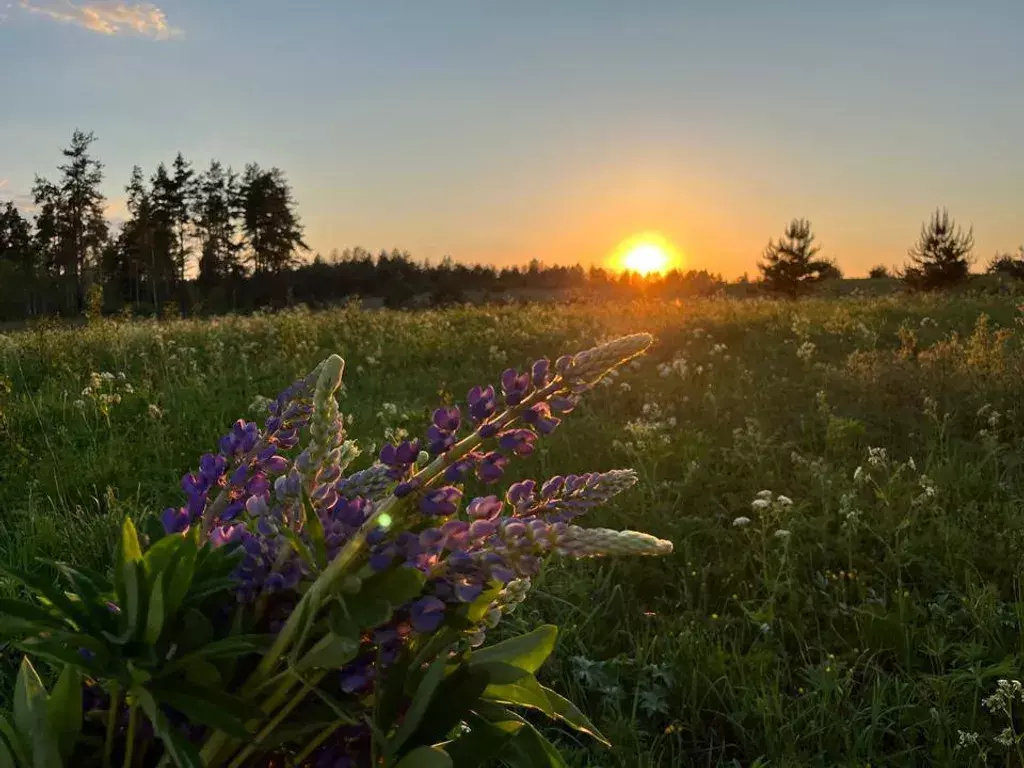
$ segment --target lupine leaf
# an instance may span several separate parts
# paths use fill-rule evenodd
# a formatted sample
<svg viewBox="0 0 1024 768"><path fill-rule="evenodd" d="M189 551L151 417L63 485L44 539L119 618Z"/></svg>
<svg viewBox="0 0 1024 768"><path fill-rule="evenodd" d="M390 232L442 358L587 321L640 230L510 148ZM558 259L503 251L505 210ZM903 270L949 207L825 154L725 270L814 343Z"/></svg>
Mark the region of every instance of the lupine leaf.
<svg viewBox="0 0 1024 768"><path fill-rule="evenodd" d="M11 617L17 619L17 623L12 622L11 628L17 627L19 629L31 627L38 629L65 629L65 624L57 615L41 606L21 600L6 598L0 598L0 616L4 619ZM0 623L0 628L4 627L4 623Z"/></svg>
<svg viewBox="0 0 1024 768"><path fill-rule="evenodd" d="M194 722L215 727L239 738L250 738L251 734L245 726L246 721L262 717L264 713L259 708L237 697L212 687L193 685L184 680L162 678L154 684L150 685L148 689L155 699L170 706L186 715Z"/></svg>
<svg viewBox="0 0 1024 768"><path fill-rule="evenodd" d="M57 740L60 755L65 762L70 758L82 726L83 708L81 678L76 668L66 664L51 694L48 707L48 715L51 729Z"/></svg>
<svg viewBox="0 0 1024 768"><path fill-rule="evenodd" d="M132 691L142 707L170 757L178 768L204 768L197 748L182 735L170 722L165 714L161 711L154 698L144 689Z"/></svg>
<svg viewBox="0 0 1024 768"><path fill-rule="evenodd" d="M483 695L484 700L536 709L554 719L560 720L578 731L586 734L605 745L610 746L607 740L575 705L555 692L543 686L532 675L510 684L493 684L488 686Z"/></svg>
<svg viewBox="0 0 1024 768"><path fill-rule="evenodd" d="M32 574L0 565L0 572L4 573L25 585L28 589L47 602L64 616L83 627L91 626L90 618L88 612L84 610L80 604L72 600L56 585L50 577Z"/></svg>
<svg viewBox="0 0 1024 768"><path fill-rule="evenodd" d="M446 655L442 654L430 665L416 689L411 702L400 727L389 741L388 748L391 755L399 754L402 746L409 737L413 735L429 706L436 690L444 677L447 660Z"/></svg>
<svg viewBox="0 0 1024 768"><path fill-rule="evenodd" d="M180 546L177 559L173 565L173 571L170 576L166 588L165 612L167 618L175 617L193 583L198 555L198 543L194 537L184 538L184 544ZM194 527L195 532L198 534L198 529Z"/></svg>
<svg viewBox="0 0 1024 768"><path fill-rule="evenodd" d="M157 575L150 594L145 632L145 639L148 645L155 645L160 638L166 617L165 606L164 579L166 571Z"/></svg>
<svg viewBox="0 0 1024 768"><path fill-rule="evenodd" d="M452 768L453 764L452 760L445 751L437 747L420 747L408 753L394 768Z"/></svg>
<svg viewBox="0 0 1024 768"><path fill-rule="evenodd" d="M28 766L32 763L29 758L27 746L22 737L16 730L8 719L4 716L0 715L0 739L13 755L19 766Z"/></svg>
<svg viewBox="0 0 1024 768"><path fill-rule="evenodd" d="M499 662L513 666L532 674L536 672L553 651L558 631L554 625L543 625L526 634L515 637L488 647L482 648L472 653L468 662L470 666L492 662Z"/></svg>
<svg viewBox="0 0 1024 768"><path fill-rule="evenodd" d="M124 590L124 602L121 608L126 621L126 632L129 639L135 637L141 622L142 604L142 569L137 561L126 560L122 567L122 575Z"/></svg>
<svg viewBox="0 0 1024 768"><path fill-rule="evenodd" d="M32 763L34 768L61 768L62 764L57 744L50 726L48 715L49 696L31 662L26 657L23 658L15 686L14 707L14 719L16 728L31 743Z"/></svg>
<svg viewBox="0 0 1024 768"><path fill-rule="evenodd" d="M142 559L146 574L150 579L154 579L158 574L166 570L177 558L184 539L181 534L168 534L159 540L148 549Z"/></svg>
<svg viewBox="0 0 1024 768"><path fill-rule="evenodd" d="M376 575L367 580L364 584L359 594L385 600L395 608L400 607L419 595L422 591L426 578L422 571L411 567L401 566Z"/></svg>
<svg viewBox="0 0 1024 768"><path fill-rule="evenodd" d="M126 570L124 566L128 563L134 563L142 560L142 555L137 533L134 525L130 518L126 518L122 526L121 539L117 548L114 572L115 591L117 595L119 604L123 605L127 599L127 594L125 582Z"/></svg>
<svg viewBox="0 0 1024 768"><path fill-rule="evenodd" d="M327 556L324 529L321 520L311 504L307 492L303 488L301 498L305 518L302 526L307 533L312 544L312 552L315 562L315 566L319 571L327 566Z"/></svg>
<svg viewBox="0 0 1024 768"><path fill-rule="evenodd" d="M17 768L14 755L10 747L8 746L6 738L2 735L0 735L0 768Z"/></svg>
<svg viewBox="0 0 1024 768"><path fill-rule="evenodd" d="M309 650L299 661L295 667L295 671L300 673L315 668L337 668L351 660L358 654L360 642L349 637L328 633Z"/></svg>
<svg viewBox="0 0 1024 768"><path fill-rule="evenodd" d="M524 722L513 738L506 742L500 758L510 768L566 768L566 764L556 747L529 724Z"/></svg>
<svg viewBox="0 0 1024 768"><path fill-rule="evenodd" d="M434 699L440 705L430 707L421 720L417 730L409 740L409 746L427 745L443 741L466 715L481 704L480 697L489 683L489 678L483 671L462 665L446 677L437 688Z"/></svg>
<svg viewBox="0 0 1024 768"><path fill-rule="evenodd" d="M451 757L456 768L477 768L483 765L487 765L500 754L507 743L525 725L521 719L512 719L490 722L479 717L469 717L470 730L444 746Z"/></svg>

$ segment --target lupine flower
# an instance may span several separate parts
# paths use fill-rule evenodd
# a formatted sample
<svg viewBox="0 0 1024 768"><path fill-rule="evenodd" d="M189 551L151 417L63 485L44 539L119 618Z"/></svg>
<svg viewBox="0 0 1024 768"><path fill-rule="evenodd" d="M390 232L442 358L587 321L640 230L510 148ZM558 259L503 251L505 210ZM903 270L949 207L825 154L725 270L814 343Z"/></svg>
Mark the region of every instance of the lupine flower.
<svg viewBox="0 0 1024 768"><path fill-rule="evenodd" d="M505 400L507 406L514 406L520 404L531 389L531 375L528 373L520 373L515 370L510 368L502 372L501 379L502 390Z"/></svg>
<svg viewBox="0 0 1024 768"><path fill-rule="evenodd" d="M481 422L491 417L494 413L496 409L496 399L494 387L489 385L484 388L477 386L472 388L467 395L467 401L471 418L477 422Z"/></svg>
<svg viewBox="0 0 1024 768"><path fill-rule="evenodd" d="M508 458L500 453L496 452L490 452L481 457L476 467L477 477L483 482L489 484L496 482L502 477L504 470L508 463Z"/></svg>
<svg viewBox="0 0 1024 768"><path fill-rule="evenodd" d="M409 611L411 623L415 630L421 633L428 633L434 631L444 619L445 604L438 598L431 596L425 596L416 600L412 605Z"/></svg>
<svg viewBox="0 0 1024 768"><path fill-rule="evenodd" d="M421 499L419 506L423 513L430 516L446 516L454 514L463 492L452 485L428 491Z"/></svg>
<svg viewBox="0 0 1024 768"><path fill-rule="evenodd" d="M535 445L537 438L537 434L529 429L516 429L503 431L497 435L498 445L502 450L513 454L517 456L530 456L535 450Z"/></svg>

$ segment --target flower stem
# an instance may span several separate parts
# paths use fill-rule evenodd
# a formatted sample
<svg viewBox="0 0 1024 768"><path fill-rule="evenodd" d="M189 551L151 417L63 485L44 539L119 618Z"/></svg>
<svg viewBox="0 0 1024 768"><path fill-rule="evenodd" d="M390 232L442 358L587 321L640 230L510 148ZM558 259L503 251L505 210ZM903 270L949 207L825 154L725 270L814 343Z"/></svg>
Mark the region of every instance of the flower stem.
<svg viewBox="0 0 1024 768"><path fill-rule="evenodd" d="M106 736L104 748L103 761L104 768L110 768L113 750L117 713L120 707L120 690L118 689L111 694L111 699L107 717L106 732Z"/></svg>
<svg viewBox="0 0 1024 768"><path fill-rule="evenodd" d="M134 750L134 744L138 713L138 708L137 703L133 701L130 707L129 714L129 720L126 738L126 744L123 762L123 768L131 768L132 761Z"/></svg>

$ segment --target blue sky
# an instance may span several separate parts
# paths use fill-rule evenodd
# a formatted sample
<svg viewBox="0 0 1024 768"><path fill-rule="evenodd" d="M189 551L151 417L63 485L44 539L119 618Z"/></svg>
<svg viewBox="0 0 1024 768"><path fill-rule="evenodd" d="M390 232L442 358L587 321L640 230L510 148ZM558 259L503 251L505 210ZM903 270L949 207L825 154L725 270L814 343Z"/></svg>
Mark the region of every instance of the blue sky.
<svg viewBox="0 0 1024 768"><path fill-rule="evenodd" d="M180 150L199 166L215 157L238 167L251 160L283 168L292 182L311 247L323 252L352 245L406 248L418 256L507 264L536 257L548 262L602 262L621 240L639 231L658 230L675 243L692 266L734 275L754 270L762 246L794 216L810 217L828 254L854 275L876 263L899 264L923 221L938 204L975 229L979 260L1024 243L1024 52L1024 4L1019 0L757 1L455 0L158 0L156 5L87 0L14 0L0 10L0 48L6 75L0 78L0 195L17 199L29 191L34 173L51 174L74 127L95 131L115 216L133 163L149 171Z"/></svg>

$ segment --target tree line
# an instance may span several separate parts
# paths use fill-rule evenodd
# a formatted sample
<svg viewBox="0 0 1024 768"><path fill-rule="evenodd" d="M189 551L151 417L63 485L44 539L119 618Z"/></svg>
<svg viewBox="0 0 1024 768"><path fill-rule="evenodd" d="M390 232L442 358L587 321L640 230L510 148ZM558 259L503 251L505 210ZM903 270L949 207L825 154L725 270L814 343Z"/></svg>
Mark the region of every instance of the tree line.
<svg viewBox="0 0 1024 768"><path fill-rule="evenodd" d="M447 257L435 265L415 261L408 252L395 250L372 253L360 247L310 259L292 190L283 171L249 162L240 173L214 159L205 170L197 170L180 152L169 165L161 162L148 178L141 166L134 167L126 187L126 219L115 227L108 219L103 192L104 166L93 154L94 134L75 130L53 180L37 176L32 188L33 213L31 219L10 201L0 209L0 320L14 320L49 314L76 315L88 311L118 312L128 309L137 314L243 311L301 303L324 305L348 296L375 297L394 307L425 301L437 303L498 294L583 290L634 291L639 283L651 294L675 295L713 292L723 285L722 277L705 271L674 271L655 280L612 274L600 268L545 266L535 260L522 267L504 268L457 264Z"/></svg>
<svg viewBox="0 0 1024 768"><path fill-rule="evenodd" d="M0 208L0 320L10 321L52 314L130 311L137 314L221 313L304 303L319 307L350 296L373 297L393 306L480 300L508 295L523 298L585 294L672 296L712 294L726 286L722 277L704 270L677 271L646 277L578 266L546 266L535 260L524 266L504 268L459 264L447 257L437 264L415 261L408 252L396 250L373 253L361 247L303 259L310 252L289 183L282 169L248 163L240 173L216 160L200 171L179 152L170 164L162 163L147 177L142 167L134 166L126 187L126 218L116 226L107 219L107 201L101 191L105 168L93 155L94 134L75 130L53 180L37 176L33 185L31 219L10 201ZM871 278L897 277L914 289L943 288L969 279L973 247L973 230L963 231L943 209L926 222L905 266L891 271L880 265L871 269ZM769 292L797 297L826 279L843 276L837 262L822 257L809 220L794 218L778 241L770 240L760 263L760 287ZM1024 249L1017 255L997 254L988 271L1024 280Z"/></svg>

